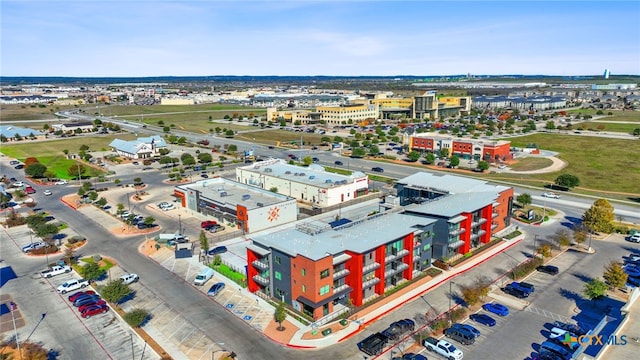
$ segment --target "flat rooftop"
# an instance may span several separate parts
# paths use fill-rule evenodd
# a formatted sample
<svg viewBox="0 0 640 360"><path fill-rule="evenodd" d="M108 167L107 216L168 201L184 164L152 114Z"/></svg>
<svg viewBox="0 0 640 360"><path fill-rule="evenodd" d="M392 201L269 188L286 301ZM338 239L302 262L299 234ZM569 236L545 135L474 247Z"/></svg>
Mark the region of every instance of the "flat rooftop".
<svg viewBox="0 0 640 360"><path fill-rule="evenodd" d="M418 230L414 225L429 225L437 220L418 216L396 213L386 213L359 219L332 229L330 223L316 220L307 222L297 223L296 228L291 228L270 234L262 235L250 238L256 243L266 247L273 248L293 256L301 255L315 261L331 255L337 255L347 250L358 253L365 253L393 240L401 238Z"/></svg>
<svg viewBox="0 0 640 360"><path fill-rule="evenodd" d="M289 180L289 181L298 182L311 185L317 187L327 189L352 183L363 178L369 178L366 174L358 171L354 171L351 176L342 175L325 171L323 166L312 164L307 167L298 166L288 164L284 159L268 159L268 160L257 162L247 166L237 168L236 172L246 171ZM364 187L368 187L368 182L363 181ZM257 183L260 180L256 179Z"/></svg>
<svg viewBox="0 0 640 360"><path fill-rule="evenodd" d="M212 178L189 184L177 186L178 188L195 190L200 192L201 198L205 198L221 204L227 204L234 208L237 204L245 206L249 210L273 205L285 201L294 199L287 196L276 193L222 178Z"/></svg>
<svg viewBox="0 0 640 360"><path fill-rule="evenodd" d="M397 183L406 185L410 187L418 188L430 189L452 194L470 193L489 192L493 192L496 196L501 192L509 189L509 187L498 185L492 185L483 180L478 180L459 176L455 176L447 174L439 174L419 172L398 180Z"/></svg>

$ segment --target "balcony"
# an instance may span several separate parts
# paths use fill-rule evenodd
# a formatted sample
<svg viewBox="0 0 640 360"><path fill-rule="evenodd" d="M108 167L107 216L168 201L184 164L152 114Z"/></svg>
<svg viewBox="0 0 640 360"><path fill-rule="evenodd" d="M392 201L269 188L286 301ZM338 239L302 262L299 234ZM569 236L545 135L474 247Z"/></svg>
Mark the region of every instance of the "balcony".
<svg viewBox="0 0 640 360"><path fill-rule="evenodd" d="M350 288L348 285L344 284L342 285L334 288L334 289L333 293L336 294L340 292Z"/></svg>
<svg viewBox="0 0 640 360"><path fill-rule="evenodd" d="M363 274L379 268L381 266L380 263L376 262L374 262L364 266L362 272Z"/></svg>
<svg viewBox="0 0 640 360"><path fill-rule="evenodd" d="M493 230L499 226L497 223L492 223L491 228Z"/></svg>
<svg viewBox="0 0 640 360"><path fill-rule="evenodd" d="M269 265L266 261L260 260L254 260L251 264L257 268L262 270L266 270L269 269Z"/></svg>
<svg viewBox="0 0 640 360"><path fill-rule="evenodd" d="M449 235L452 236L457 236L466 232L466 228L460 227L461 228L454 229L449 231Z"/></svg>
<svg viewBox="0 0 640 360"><path fill-rule="evenodd" d="M500 214L496 212L492 212L492 219L498 217L499 215Z"/></svg>
<svg viewBox="0 0 640 360"><path fill-rule="evenodd" d="M394 270L393 268L386 271L385 272L385 278L389 277L393 275L401 272L409 268L409 265L402 263L397 265Z"/></svg>
<svg viewBox="0 0 640 360"><path fill-rule="evenodd" d="M362 287L365 288L376 285L377 284L380 282L380 279L376 277L375 277L372 279L368 280L364 282L363 281Z"/></svg>
<svg viewBox="0 0 640 360"><path fill-rule="evenodd" d="M414 255L413 260L414 263L419 261L421 257L419 256L421 255Z"/></svg>
<svg viewBox="0 0 640 360"><path fill-rule="evenodd" d="M343 269L339 271L334 271L333 276L334 281L336 279L341 278L350 274L350 271L347 269Z"/></svg>
<svg viewBox="0 0 640 360"><path fill-rule="evenodd" d="M409 254L409 250L405 249L401 249L403 250L397 251L396 250L395 255L392 251L392 254L385 257L385 263L389 263L389 262L394 260L399 259Z"/></svg>
<svg viewBox="0 0 640 360"><path fill-rule="evenodd" d="M264 286L268 286L270 281L268 281L270 280L259 275L254 275L253 278L253 280L260 284Z"/></svg>

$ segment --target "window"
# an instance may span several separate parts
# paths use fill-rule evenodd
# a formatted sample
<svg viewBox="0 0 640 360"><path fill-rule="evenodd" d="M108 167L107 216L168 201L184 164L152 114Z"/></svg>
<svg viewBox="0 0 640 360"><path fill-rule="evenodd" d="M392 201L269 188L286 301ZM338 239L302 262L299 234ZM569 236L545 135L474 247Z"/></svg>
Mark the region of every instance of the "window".
<svg viewBox="0 0 640 360"><path fill-rule="evenodd" d="M306 285L302 285L301 291L303 292L301 293L306 293Z"/></svg>
<svg viewBox="0 0 640 360"><path fill-rule="evenodd" d="M274 277L278 280L282 280L282 277L280 272L279 271L275 271L274 273Z"/></svg>
<svg viewBox="0 0 640 360"><path fill-rule="evenodd" d="M306 274L306 269L304 268L302 268L301 273L302 276L305 276Z"/></svg>
<svg viewBox="0 0 640 360"><path fill-rule="evenodd" d="M275 263L279 265L281 264L281 258L279 256L275 256Z"/></svg>
<svg viewBox="0 0 640 360"><path fill-rule="evenodd" d="M320 278L323 279L329 276L329 269L324 269L326 270L322 270L320 274Z"/></svg>
<svg viewBox="0 0 640 360"><path fill-rule="evenodd" d="M320 288L319 294L321 295L325 295L329 293L330 287L329 285L325 285Z"/></svg>
<svg viewBox="0 0 640 360"><path fill-rule="evenodd" d="M427 251L431 246L431 244L427 244L423 245L423 251Z"/></svg>

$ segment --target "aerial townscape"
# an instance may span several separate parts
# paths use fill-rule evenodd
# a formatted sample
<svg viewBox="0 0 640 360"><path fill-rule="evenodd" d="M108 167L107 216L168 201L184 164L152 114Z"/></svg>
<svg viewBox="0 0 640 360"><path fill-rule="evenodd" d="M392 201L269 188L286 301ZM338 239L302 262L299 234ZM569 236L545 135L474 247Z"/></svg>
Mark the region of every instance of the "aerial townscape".
<svg viewBox="0 0 640 360"><path fill-rule="evenodd" d="M277 359L514 360L627 359L636 357L640 340L640 36L637 30L640 2L426 2L148 1L144 2L68 3L3 2L0 86L0 355L1 359L175 359L248 360ZM615 26L594 26L605 18L615 19Z"/></svg>

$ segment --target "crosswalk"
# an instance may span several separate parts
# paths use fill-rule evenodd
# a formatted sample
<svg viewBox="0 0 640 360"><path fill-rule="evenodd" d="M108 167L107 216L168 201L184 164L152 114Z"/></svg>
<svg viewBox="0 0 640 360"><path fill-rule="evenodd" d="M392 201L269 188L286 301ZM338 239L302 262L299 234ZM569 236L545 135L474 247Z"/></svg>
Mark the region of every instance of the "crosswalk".
<svg viewBox="0 0 640 360"><path fill-rule="evenodd" d="M555 321L559 321L567 323L572 323L574 322L571 318L555 313L542 309L532 306L528 306L523 309L526 311L551 319Z"/></svg>

